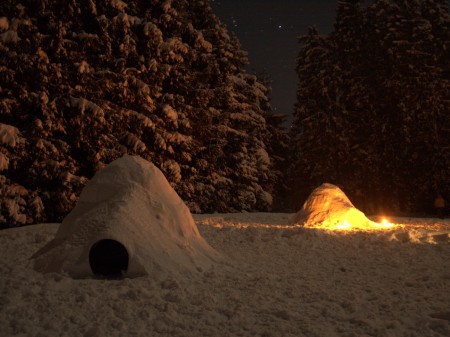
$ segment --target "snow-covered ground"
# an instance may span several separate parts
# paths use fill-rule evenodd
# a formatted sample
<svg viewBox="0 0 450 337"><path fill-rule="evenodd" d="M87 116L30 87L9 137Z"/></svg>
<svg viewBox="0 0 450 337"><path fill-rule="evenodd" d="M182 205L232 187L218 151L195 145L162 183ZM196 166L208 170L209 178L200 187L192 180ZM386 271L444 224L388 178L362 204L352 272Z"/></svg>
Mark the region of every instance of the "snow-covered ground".
<svg viewBox="0 0 450 337"><path fill-rule="evenodd" d="M294 214L256 213L195 215L194 218L202 235L210 245L225 257L225 262L213 270L201 272L198 277L178 275L161 280L148 276L122 280L86 279L73 279L67 275L58 273L42 274L34 270L30 256L52 239L59 224L45 224L0 231L0 336L267 336L315 336L326 337L339 336L416 337L450 336L450 220L395 218L390 220L404 225L386 230L351 232L296 227L287 225Z"/></svg>

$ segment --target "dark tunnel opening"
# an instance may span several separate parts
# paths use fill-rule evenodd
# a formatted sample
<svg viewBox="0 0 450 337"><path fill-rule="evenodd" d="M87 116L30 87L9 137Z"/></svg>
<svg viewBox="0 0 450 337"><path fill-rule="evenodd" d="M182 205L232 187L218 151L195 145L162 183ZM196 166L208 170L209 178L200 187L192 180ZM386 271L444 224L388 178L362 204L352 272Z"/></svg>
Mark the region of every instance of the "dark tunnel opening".
<svg viewBox="0 0 450 337"><path fill-rule="evenodd" d="M109 278L120 278L128 270L129 256L125 247L118 241L111 239L103 239L93 244L89 253L89 261L91 269L94 275Z"/></svg>

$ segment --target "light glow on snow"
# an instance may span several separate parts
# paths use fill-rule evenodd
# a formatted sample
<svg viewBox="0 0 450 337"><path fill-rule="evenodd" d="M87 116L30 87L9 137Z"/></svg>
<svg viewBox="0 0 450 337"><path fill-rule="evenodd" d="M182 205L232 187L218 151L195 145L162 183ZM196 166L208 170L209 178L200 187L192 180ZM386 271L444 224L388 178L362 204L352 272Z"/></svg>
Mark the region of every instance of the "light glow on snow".
<svg viewBox="0 0 450 337"><path fill-rule="evenodd" d="M313 228L329 230L334 231L374 231L391 230L396 228L400 228L402 226L391 223L387 218L382 218L381 222L368 221L365 219L358 219L357 217L353 217L350 219L346 219L342 222L336 223L330 223L325 227L323 223L319 223L316 225L308 225L307 228Z"/></svg>
<svg viewBox="0 0 450 337"><path fill-rule="evenodd" d="M394 224L389 222L388 219L384 218L383 218L380 224L379 222L377 225L382 228L390 228L394 227Z"/></svg>
<svg viewBox="0 0 450 337"><path fill-rule="evenodd" d="M341 230L343 230L351 228L352 225L346 220L344 220L344 223L340 224L339 223L336 227L336 229Z"/></svg>

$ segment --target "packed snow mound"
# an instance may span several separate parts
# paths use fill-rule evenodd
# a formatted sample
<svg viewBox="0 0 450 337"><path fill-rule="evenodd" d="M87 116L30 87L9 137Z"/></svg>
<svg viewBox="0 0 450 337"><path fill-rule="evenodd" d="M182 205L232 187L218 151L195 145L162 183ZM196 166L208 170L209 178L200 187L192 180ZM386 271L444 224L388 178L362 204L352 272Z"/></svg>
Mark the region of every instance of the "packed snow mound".
<svg viewBox="0 0 450 337"><path fill-rule="evenodd" d="M62 222L53 240L32 256L35 261L35 270L43 272L66 272L73 277L78 278L88 277L97 274L108 276L108 265L113 269L112 273L119 273L129 277L148 275L155 277L164 277L168 273L185 273L194 274L202 270L207 270L220 260L220 256L201 236L188 208L170 185L161 171L151 163L137 156L124 156L110 164L94 176L81 193L78 203Z"/></svg>
<svg viewBox="0 0 450 337"><path fill-rule="evenodd" d="M356 208L354 206L342 190L333 184L324 183L313 191L301 208L294 216L292 220L292 224L299 224L305 227L317 227L331 229L350 227L355 228L369 228L373 223L365 215L365 214Z"/></svg>

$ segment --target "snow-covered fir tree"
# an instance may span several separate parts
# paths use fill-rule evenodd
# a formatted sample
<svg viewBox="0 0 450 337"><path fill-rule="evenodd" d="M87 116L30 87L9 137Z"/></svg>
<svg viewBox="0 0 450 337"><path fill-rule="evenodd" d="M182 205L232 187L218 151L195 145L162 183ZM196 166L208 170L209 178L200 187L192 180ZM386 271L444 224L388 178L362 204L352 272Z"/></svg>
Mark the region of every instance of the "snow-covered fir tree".
<svg viewBox="0 0 450 337"><path fill-rule="evenodd" d="M441 193L449 197L450 187L449 163L450 157L449 109L448 94L450 87L448 75L449 44L450 40L448 7L445 2L436 0L423 1L403 0L396 1L376 0L367 5L358 0L343 0L338 3L337 17L334 31L321 39L313 31L301 38L301 47L298 60L299 88L294 122L291 134L295 159L291 171L301 177L293 186L310 186L326 181L340 185L360 207L369 212L388 211L420 212L429 210L437 193Z"/></svg>
<svg viewBox="0 0 450 337"><path fill-rule="evenodd" d="M157 164L193 211L267 210L271 204L272 165L264 140L267 134L265 115L269 110L267 90L256 78L243 70L247 60L235 37L229 36L226 28L214 14L208 1L167 0L163 1L79 0L59 1L53 0L25 1L5 0L0 3L0 203L0 224L9 226L46 221L59 221L73 207L83 186L94 173L113 160L125 154L136 154Z"/></svg>
<svg viewBox="0 0 450 337"><path fill-rule="evenodd" d="M272 211L285 211L289 209L288 201L289 199L289 190L288 183L286 179L286 168L288 164L289 148L289 138L286 126L287 126L288 113L282 111L270 110L268 105L266 105L267 110L265 114L266 124L267 131L265 135L265 143L267 152L270 158L271 166L271 174L268 176L270 180L269 185L272 188L268 190L273 198ZM263 88L267 89L265 96L270 96L271 88L271 80L269 75L264 72L256 73L257 78L264 86Z"/></svg>
<svg viewBox="0 0 450 337"><path fill-rule="evenodd" d="M289 170L290 185L292 189L291 196L295 207L307 197L313 188L317 187L325 176L332 180L337 179L340 171L338 166L343 164L338 158L343 154L335 149L340 145L339 139L345 131L340 124L343 120L337 118L340 114L339 105L339 70L334 61L332 42L325 35L320 35L315 27L310 27L308 33L299 39L300 47L297 62L297 71L299 75L299 82L297 92L297 102L295 106L294 119L290 132L290 148L292 152Z"/></svg>

